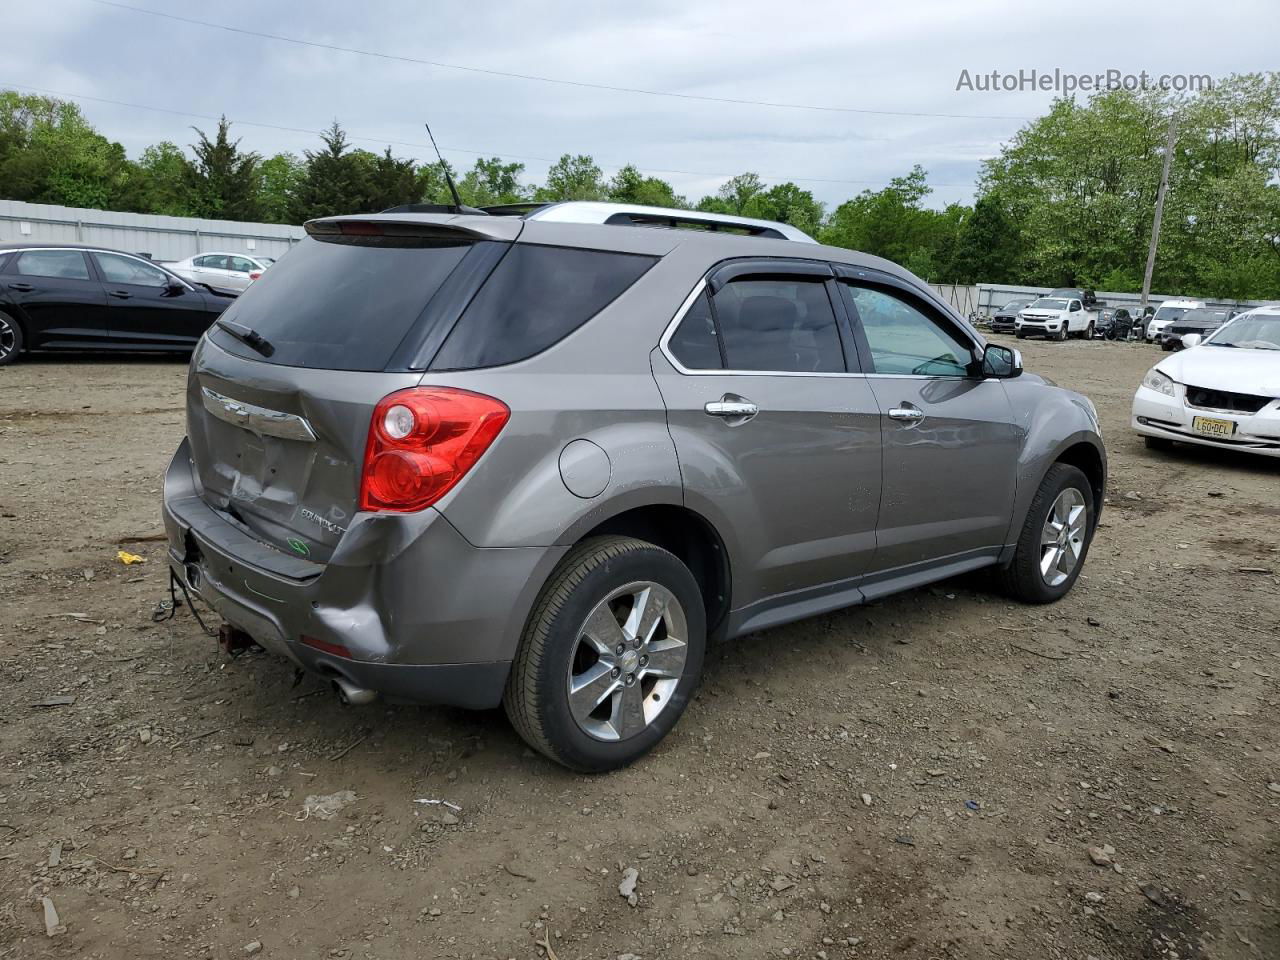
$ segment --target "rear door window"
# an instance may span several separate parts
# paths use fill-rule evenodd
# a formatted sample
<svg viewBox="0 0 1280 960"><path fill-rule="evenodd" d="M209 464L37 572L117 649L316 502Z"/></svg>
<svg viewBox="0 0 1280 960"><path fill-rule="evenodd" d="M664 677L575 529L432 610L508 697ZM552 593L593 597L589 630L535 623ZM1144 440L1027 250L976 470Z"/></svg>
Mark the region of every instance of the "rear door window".
<svg viewBox="0 0 1280 960"><path fill-rule="evenodd" d="M713 297L715 320L721 336L726 368L732 370L774 372L831 373L847 371L836 319L824 282L819 279L782 279L744 279L728 283Z"/></svg>
<svg viewBox="0 0 1280 960"><path fill-rule="evenodd" d="M395 350L421 317L429 323L429 304L442 285L473 248L470 242L414 237L309 237L252 285L223 313L224 318L251 328L275 347L268 363L342 370L384 371ZM209 335L224 350L259 362L266 358L215 326Z"/></svg>
<svg viewBox="0 0 1280 960"><path fill-rule="evenodd" d="M658 259L650 256L529 244L515 244L494 270L445 341L430 367L436 370L471 369L514 363L538 354L585 324L636 282ZM288 264L288 257L263 276L264 280Z"/></svg>
<svg viewBox="0 0 1280 960"><path fill-rule="evenodd" d="M723 369L723 359L708 292L704 290L693 303L668 341L668 348L680 365L689 370Z"/></svg>
<svg viewBox="0 0 1280 960"><path fill-rule="evenodd" d="M17 258L16 272L28 276L85 280L91 279L83 253L76 250L32 250L21 253Z"/></svg>

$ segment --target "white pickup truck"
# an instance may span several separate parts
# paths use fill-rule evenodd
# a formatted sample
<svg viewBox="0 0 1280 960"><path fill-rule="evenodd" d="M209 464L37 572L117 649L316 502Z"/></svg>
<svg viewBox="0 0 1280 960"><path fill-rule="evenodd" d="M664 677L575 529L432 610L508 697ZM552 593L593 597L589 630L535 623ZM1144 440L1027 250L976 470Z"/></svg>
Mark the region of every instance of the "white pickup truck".
<svg viewBox="0 0 1280 960"><path fill-rule="evenodd" d="M1081 298L1048 296L1037 299L1020 311L1015 322L1015 334L1017 338L1038 336L1065 341L1070 335L1088 339L1092 337L1093 329L1099 317L1096 302L1087 308Z"/></svg>

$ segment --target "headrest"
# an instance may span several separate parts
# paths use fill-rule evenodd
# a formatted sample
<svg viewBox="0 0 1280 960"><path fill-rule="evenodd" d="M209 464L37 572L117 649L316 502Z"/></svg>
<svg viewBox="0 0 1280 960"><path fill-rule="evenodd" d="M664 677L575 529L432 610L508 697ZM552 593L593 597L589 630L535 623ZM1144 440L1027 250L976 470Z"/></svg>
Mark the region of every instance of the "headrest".
<svg viewBox="0 0 1280 960"><path fill-rule="evenodd" d="M743 300L739 309L739 321L743 328L759 332L772 331L780 331L789 332L797 326L798 312L794 302L786 298L774 296L753 296Z"/></svg>

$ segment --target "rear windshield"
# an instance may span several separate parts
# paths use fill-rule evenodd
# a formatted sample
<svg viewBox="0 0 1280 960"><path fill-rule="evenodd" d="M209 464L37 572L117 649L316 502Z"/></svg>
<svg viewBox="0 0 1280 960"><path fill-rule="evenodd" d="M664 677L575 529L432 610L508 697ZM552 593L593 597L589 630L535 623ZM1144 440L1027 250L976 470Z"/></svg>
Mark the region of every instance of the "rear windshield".
<svg viewBox="0 0 1280 960"><path fill-rule="evenodd" d="M265 273L222 314L222 318L252 329L275 348L269 359L215 326L209 334L221 347L244 358L286 365L357 371L381 371L441 286L472 248L470 243L435 240L431 238L307 238Z"/></svg>
<svg viewBox="0 0 1280 960"><path fill-rule="evenodd" d="M534 356L573 332L629 288L658 260L652 256L516 243L504 257L459 320L430 367L435 370L471 369L512 363Z"/></svg>

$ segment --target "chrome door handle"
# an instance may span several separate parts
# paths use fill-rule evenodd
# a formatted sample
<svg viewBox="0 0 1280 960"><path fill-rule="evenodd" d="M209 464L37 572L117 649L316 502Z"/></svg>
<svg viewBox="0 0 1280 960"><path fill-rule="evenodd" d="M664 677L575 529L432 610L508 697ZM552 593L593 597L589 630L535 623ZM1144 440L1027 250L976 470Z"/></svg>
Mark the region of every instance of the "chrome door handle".
<svg viewBox="0 0 1280 960"><path fill-rule="evenodd" d="M917 422L922 421L925 417L924 412L914 407L897 407L889 410L887 415L890 419L909 422Z"/></svg>
<svg viewBox="0 0 1280 960"><path fill-rule="evenodd" d="M753 417L760 411L757 405L746 399L732 394L726 394L720 400L708 402L704 405L704 411L707 415L744 422Z"/></svg>

